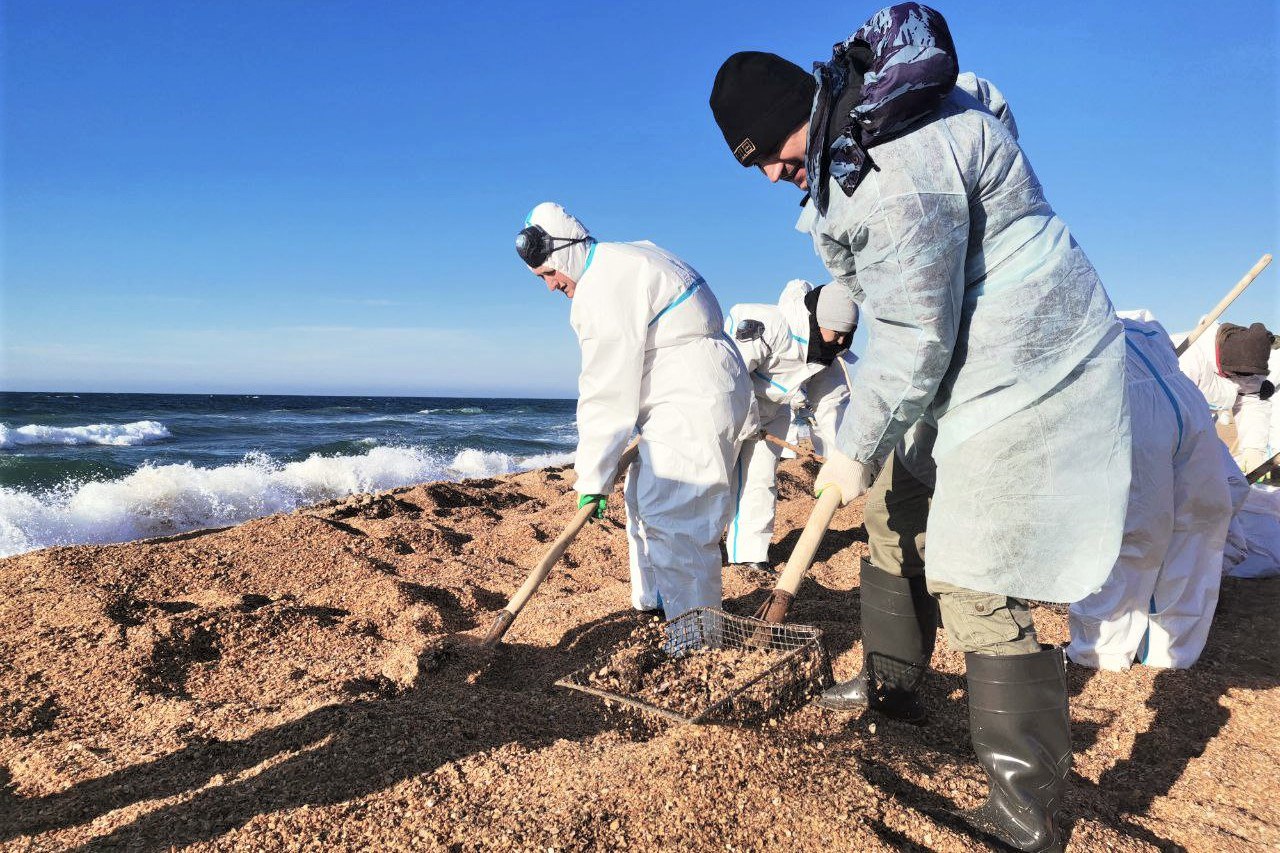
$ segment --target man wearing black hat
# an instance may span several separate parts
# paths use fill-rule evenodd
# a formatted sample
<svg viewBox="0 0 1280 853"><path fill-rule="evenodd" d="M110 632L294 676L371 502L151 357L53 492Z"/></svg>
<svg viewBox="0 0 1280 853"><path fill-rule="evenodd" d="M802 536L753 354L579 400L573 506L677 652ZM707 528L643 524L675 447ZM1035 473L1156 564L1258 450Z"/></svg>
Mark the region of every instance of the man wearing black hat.
<svg viewBox="0 0 1280 853"><path fill-rule="evenodd" d="M1056 820L1072 755L1063 651L1038 643L1026 599L1073 602L1100 588L1119 552L1129 483L1129 423L1125 408L1123 332L1096 272L1052 208L1017 141L1016 129L992 86L969 75L960 83L954 43L940 13L916 3L902 3L877 13L811 74L772 53L746 52L729 57L718 72L710 100L714 116L736 161L805 190L812 212L804 219L823 263L866 309L870 336L834 451L815 480L815 490L838 486L846 503L866 491L878 473L865 513L873 560L862 569L864 672L823 696L829 706L865 705L919 719L913 693L929 662L938 608L953 645L966 651L973 746L992 784L988 802L966 816L975 826L1022 850L1055 850L1064 844ZM925 516L928 527L928 580L922 577Z"/></svg>

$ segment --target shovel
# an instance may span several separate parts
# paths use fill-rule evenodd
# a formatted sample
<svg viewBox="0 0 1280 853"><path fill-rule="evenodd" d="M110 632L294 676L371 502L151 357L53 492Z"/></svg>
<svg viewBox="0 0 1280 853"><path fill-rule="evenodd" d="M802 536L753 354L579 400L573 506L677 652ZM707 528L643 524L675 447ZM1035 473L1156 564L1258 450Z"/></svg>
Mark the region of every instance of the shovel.
<svg viewBox="0 0 1280 853"><path fill-rule="evenodd" d="M595 504L587 504L579 509L573 518L544 554L543 558L530 573L522 585L512 597L504 609L499 612L481 644L482 649L492 649L499 644L519 614L596 510ZM610 489L638 457L638 441L629 445L620 458Z"/></svg>

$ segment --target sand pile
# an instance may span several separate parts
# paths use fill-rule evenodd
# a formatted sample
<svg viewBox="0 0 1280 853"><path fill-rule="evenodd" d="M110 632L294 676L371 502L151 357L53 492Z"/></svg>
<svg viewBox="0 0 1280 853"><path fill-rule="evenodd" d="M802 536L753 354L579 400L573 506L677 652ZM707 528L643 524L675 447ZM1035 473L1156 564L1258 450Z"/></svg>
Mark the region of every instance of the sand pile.
<svg viewBox="0 0 1280 853"><path fill-rule="evenodd" d="M667 727L648 732L621 726L593 699L553 686L554 680L588 664L638 626L628 607L626 550L620 512L586 529L514 627L501 654L486 657L453 640L478 636L575 509L568 470L550 469L490 480L427 485L323 505L222 530L117 546L51 549L0 561L0 845L7 849L306 848L551 849L983 849L947 811L977 805L986 788L968 747L962 657L940 641L926 689L933 722L924 729L810 707L760 728ZM1072 669L1076 773L1069 803L1073 850L1244 849L1280 845L1280 739L1273 726L1280 708L1280 586L1265 581L1228 581L1209 650L1191 673L1098 674ZM866 548L857 504L841 512L790 618L824 628L838 675L849 674L859 658L857 559ZM794 460L783 468L776 559L784 560L808 511L805 468ZM725 579L727 610L749 615L766 595L757 580L729 572ZM1035 615L1047 641L1066 640L1065 614L1041 607Z"/></svg>

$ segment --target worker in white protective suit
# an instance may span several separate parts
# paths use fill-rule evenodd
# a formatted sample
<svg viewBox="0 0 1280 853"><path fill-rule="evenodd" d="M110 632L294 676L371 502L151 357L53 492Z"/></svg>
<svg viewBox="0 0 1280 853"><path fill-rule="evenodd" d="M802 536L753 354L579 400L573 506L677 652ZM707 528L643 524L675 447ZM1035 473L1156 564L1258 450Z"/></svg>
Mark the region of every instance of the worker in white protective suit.
<svg viewBox="0 0 1280 853"><path fill-rule="evenodd" d="M812 412L815 424L810 433L815 450L820 456L835 437L849 397L847 371L857 359L846 351L857 327L858 309L846 287L818 287L798 278L787 283L777 304L742 303L731 307L726 325L752 377L762 432L780 438L789 434L795 408L804 407ZM760 437L744 442L733 476L734 512L725 535L728 561L755 570L768 570L768 550L772 539L777 495L776 470L783 448Z"/></svg>
<svg viewBox="0 0 1280 853"><path fill-rule="evenodd" d="M966 652L972 744L991 784L988 800L965 816L975 828L1021 850L1060 850L1064 842L1056 819L1072 758L1064 652L1039 643L1026 599L1073 603L1100 588L1119 554L1129 482L1129 424L1124 402L1124 334L1094 267L1051 207L1010 125L998 116L994 88L968 74L971 86L960 85L954 45L941 14L914 2L880 10L811 74L775 54L735 53L720 68L711 96L712 112L738 163L805 190L814 209L810 234L829 273L851 290L868 317L868 338L836 445L814 483L819 490L837 486L845 503L868 491L878 472L890 483L888 513L909 512L905 527L867 516L868 536L874 525L893 540L883 552L922 542L927 514L928 570L923 580L893 575L894 566L863 567L864 650L872 641L866 616L873 588L883 625L930 622L924 611L933 599L954 646ZM868 702L881 679L912 691L928 662L931 635L916 658L880 652L875 679L847 682L825 691L824 699ZM894 449L910 432L915 440L898 455Z"/></svg>
<svg viewBox="0 0 1280 853"><path fill-rule="evenodd" d="M1214 614L1222 575L1223 552L1234 507L1224 471L1224 450L1203 395L1179 367L1173 344L1163 327L1146 311L1120 314L1125 328L1127 396L1132 428L1131 482L1122 551L1102 589L1069 606L1071 641L1066 653L1075 663L1099 669L1127 670L1134 661L1157 668L1190 668L1204 649Z"/></svg>
<svg viewBox="0 0 1280 853"><path fill-rule="evenodd" d="M1280 405L1272 400L1268 444L1267 459L1280 452ZM1272 392L1280 385L1280 335L1273 337L1272 350L1268 360L1268 380L1271 384Z"/></svg>
<svg viewBox="0 0 1280 853"><path fill-rule="evenodd" d="M570 323L580 343L582 357L577 410L578 441L575 462L580 507L592 502L602 518L617 463L633 433L639 432L639 459L627 473L625 485L633 606L641 611L661 608L669 620L692 608L721 606L720 538L731 510L730 477L742 440L756 428L750 380L738 353L722 331L723 318L717 300L701 276L682 260L649 242L597 242L582 224L556 203L536 205L517 238L517 253L548 288L571 298Z"/></svg>
<svg viewBox="0 0 1280 853"><path fill-rule="evenodd" d="M1270 457L1267 451L1270 440L1274 386L1268 379L1269 361L1275 336L1260 322L1247 327L1227 323L1217 323L1208 327L1179 358L1180 367L1202 392L1211 407L1226 414L1234 421L1237 438L1232 455L1243 471L1247 474ZM1189 336L1185 333L1172 336L1175 344L1179 344Z"/></svg>

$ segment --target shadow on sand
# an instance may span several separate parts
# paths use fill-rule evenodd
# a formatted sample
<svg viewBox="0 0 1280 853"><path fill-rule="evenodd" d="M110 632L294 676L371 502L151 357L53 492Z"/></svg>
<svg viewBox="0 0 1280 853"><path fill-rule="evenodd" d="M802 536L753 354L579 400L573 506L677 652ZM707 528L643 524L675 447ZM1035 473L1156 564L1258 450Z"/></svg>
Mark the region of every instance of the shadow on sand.
<svg viewBox="0 0 1280 853"><path fill-rule="evenodd" d="M430 650L420 662L421 674L413 687L397 693L324 706L286 724L263 730L241 741L202 740L149 763L131 766L46 797L0 799L0 841L79 825L128 805L195 792L188 800L156 809L81 848L155 849L207 841L242 826L256 816L306 805L326 805L355 799L433 770L448 762L510 742L533 749L560 739L586 739L607 727L597 708L551 686L555 679L628 634L636 618L624 610L571 630L554 648L507 644L490 653L456 644ZM266 762L276 762L243 780L224 782Z"/></svg>

